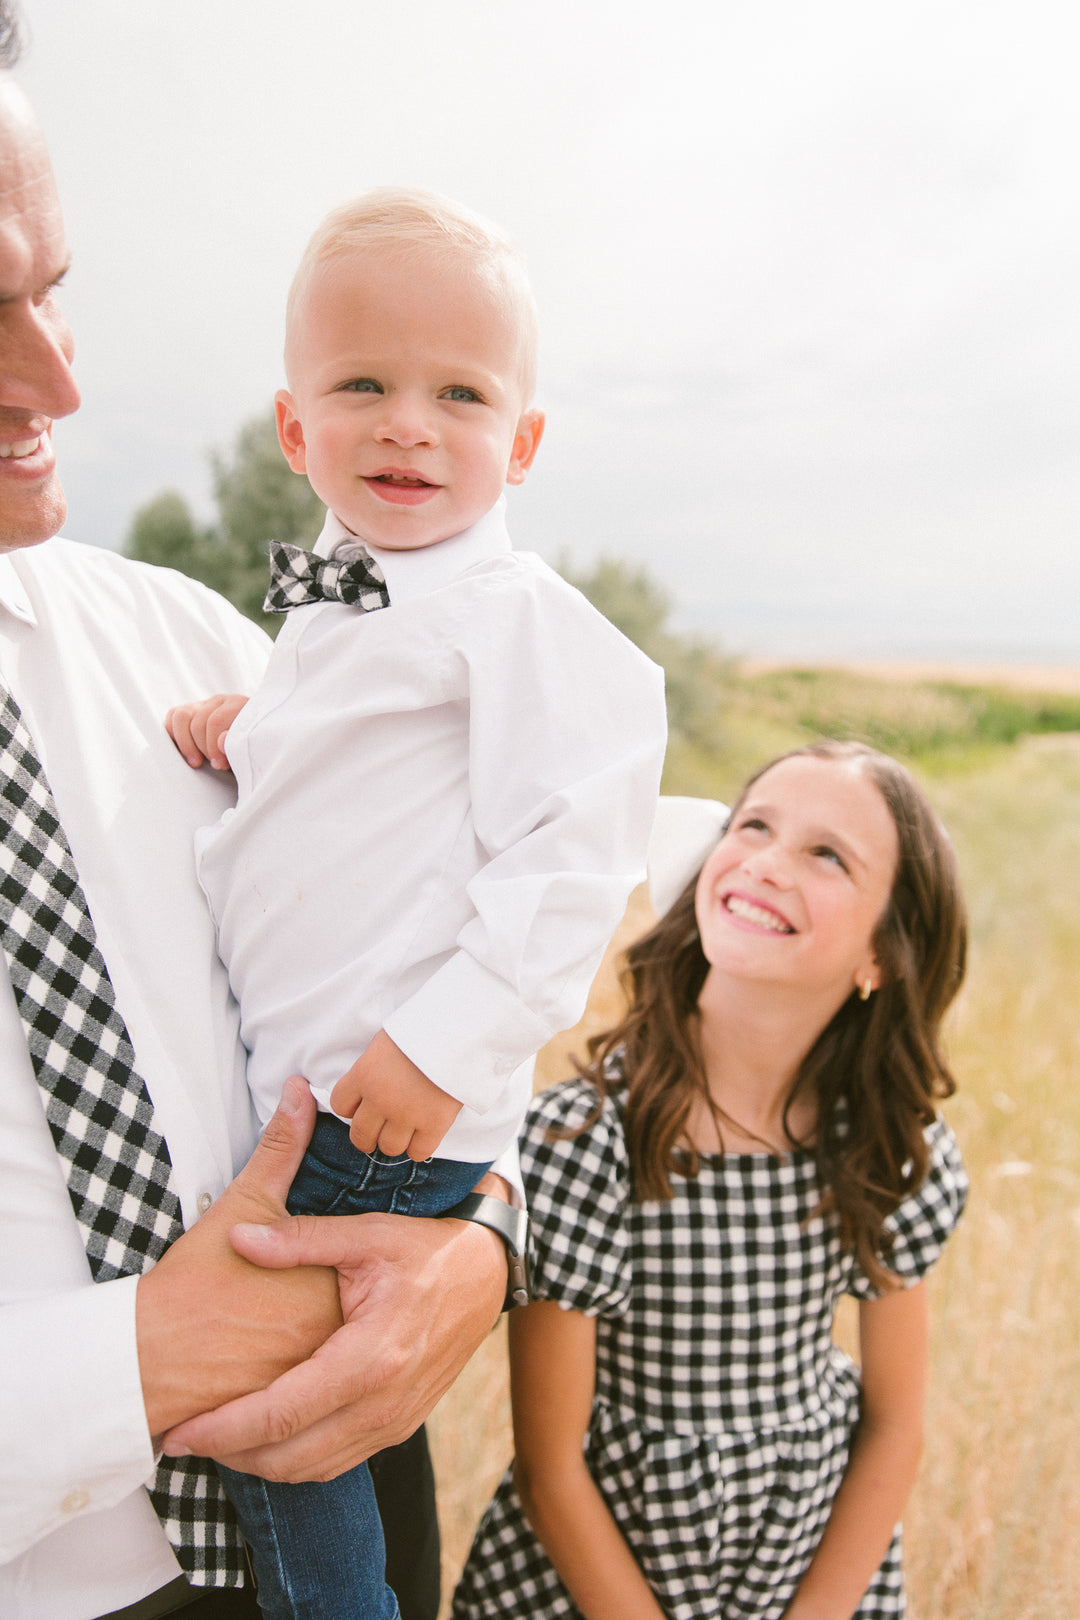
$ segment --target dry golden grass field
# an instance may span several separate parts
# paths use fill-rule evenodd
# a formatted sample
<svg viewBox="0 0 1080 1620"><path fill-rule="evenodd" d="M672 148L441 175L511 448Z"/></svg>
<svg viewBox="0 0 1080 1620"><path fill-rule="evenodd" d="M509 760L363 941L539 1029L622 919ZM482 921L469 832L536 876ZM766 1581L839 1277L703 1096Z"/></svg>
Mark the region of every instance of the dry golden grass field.
<svg viewBox="0 0 1080 1620"><path fill-rule="evenodd" d="M974 928L970 975L951 1024L950 1050L961 1091L948 1107L972 1173L969 1213L933 1279L933 1380L923 1469L905 1520L911 1620L1077 1620L1080 1615L1080 966L1080 731L960 736L953 698L939 686L909 691L911 713L896 718L897 697L864 689L852 699L846 681L837 687L856 719L815 718L811 728L878 735L865 712L879 707L900 730L933 725L937 742L906 750L956 839ZM479 1353L432 1419L448 1595L487 1494L511 1454L502 1329ZM714 768L685 748L666 784L668 791L731 793L747 766L808 734L775 684L764 693L739 690L722 763ZM610 960L598 981L588 1018L606 1023L617 994ZM539 1084L567 1073L565 1053L581 1034L564 1037L543 1055ZM639 928L648 911L639 896L623 928ZM814 700L827 709L837 701L822 684ZM753 709L760 721L739 721Z"/></svg>

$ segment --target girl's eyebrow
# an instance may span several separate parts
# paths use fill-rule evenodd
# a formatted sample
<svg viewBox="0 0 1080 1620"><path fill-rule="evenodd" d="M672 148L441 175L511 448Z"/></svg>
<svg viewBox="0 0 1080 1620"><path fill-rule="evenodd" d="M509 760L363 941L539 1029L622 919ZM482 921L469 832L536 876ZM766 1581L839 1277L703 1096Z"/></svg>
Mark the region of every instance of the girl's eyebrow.
<svg viewBox="0 0 1080 1620"><path fill-rule="evenodd" d="M865 870L866 862L857 849L841 834L832 829L811 828L807 835L807 842L814 844L824 844L832 846L847 860ZM778 812L775 806L767 803L747 801L740 809L736 818L740 821L747 816L759 817L770 822L777 818Z"/></svg>

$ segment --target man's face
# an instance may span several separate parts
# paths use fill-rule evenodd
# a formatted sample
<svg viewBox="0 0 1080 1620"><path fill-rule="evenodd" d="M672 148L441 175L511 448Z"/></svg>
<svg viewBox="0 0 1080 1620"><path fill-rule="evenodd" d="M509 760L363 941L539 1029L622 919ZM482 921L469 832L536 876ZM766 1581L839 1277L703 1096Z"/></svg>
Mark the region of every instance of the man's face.
<svg viewBox="0 0 1080 1620"><path fill-rule="evenodd" d="M74 347L56 300L55 288L69 261L62 220L45 142L26 100L7 74L0 73L0 550L35 544L57 533L66 515L66 504L55 466L51 436L52 420L76 410L80 397L69 367Z"/></svg>
<svg viewBox="0 0 1080 1620"><path fill-rule="evenodd" d="M523 481L541 436L543 415L522 409L519 329L505 298L463 267L419 253L401 262L367 249L343 256L315 270L288 340L291 390L277 395L279 438L292 468L306 474L319 497L351 531L374 546L412 550L434 544L467 528L495 504L505 484Z"/></svg>

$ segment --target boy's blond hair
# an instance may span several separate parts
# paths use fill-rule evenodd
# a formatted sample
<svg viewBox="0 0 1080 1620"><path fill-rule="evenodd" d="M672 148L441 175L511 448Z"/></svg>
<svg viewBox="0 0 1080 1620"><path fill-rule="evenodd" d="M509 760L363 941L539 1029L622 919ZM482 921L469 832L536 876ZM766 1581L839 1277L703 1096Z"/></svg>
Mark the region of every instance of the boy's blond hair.
<svg viewBox="0 0 1080 1620"><path fill-rule="evenodd" d="M291 284L286 309L286 364L288 368L290 340L311 277L320 266L353 252L374 249L404 260L421 252L470 264L506 303L519 332L522 406L530 405L536 385L538 324L535 302L520 251L496 225L451 199L417 188L379 187L334 208L319 225L307 245Z"/></svg>

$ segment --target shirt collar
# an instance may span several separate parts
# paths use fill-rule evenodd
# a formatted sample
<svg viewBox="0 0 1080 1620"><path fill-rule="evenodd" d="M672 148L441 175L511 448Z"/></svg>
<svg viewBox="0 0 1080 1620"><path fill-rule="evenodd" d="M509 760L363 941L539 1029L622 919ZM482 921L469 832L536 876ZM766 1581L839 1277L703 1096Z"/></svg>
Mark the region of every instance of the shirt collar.
<svg viewBox="0 0 1080 1620"><path fill-rule="evenodd" d="M12 555L4 551L0 556L0 607L14 618L32 627L37 627L38 620L28 593L15 567Z"/></svg>
<svg viewBox="0 0 1080 1620"><path fill-rule="evenodd" d="M390 550L362 542L365 549L382 569L392 606L436 590L478 563L508 552L512 549L505 521L506 497L501 495L495 506L470 527L438 543L412 550ZM323 529L313 549L316 555L326 558L333 556L339 547L357 538L329 511Z"/></svg>

